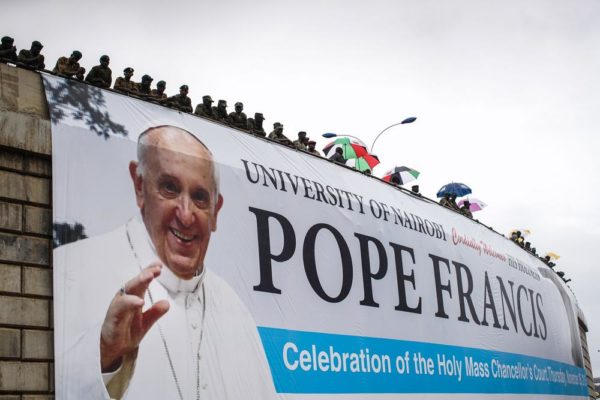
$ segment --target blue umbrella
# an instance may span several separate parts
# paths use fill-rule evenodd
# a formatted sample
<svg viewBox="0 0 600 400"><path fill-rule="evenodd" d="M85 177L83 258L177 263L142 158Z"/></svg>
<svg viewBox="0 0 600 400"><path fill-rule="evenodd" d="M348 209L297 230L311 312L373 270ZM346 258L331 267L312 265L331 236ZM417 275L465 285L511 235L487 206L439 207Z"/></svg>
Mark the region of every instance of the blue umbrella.
<svg viewBox="0 0 600 400"><path fill-rule="evenodd" d="M458 197L464 196L472 193L472 190L466 185L462 183L453 182L445 185L438 191L437 196L439 198L444 197L445 194L451 195L455 195Z"/></svg>

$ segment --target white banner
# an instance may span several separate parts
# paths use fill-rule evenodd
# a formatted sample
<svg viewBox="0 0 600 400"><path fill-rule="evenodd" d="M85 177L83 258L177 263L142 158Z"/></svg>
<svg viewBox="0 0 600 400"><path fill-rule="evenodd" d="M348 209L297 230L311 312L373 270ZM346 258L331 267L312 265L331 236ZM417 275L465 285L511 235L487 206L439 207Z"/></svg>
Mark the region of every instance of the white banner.
<svg viewBox="0 0 600 400"><path fill-rule="evenodd" d="M324 160L194 116L47 74L44 78L53 126L53 190L55 245L54 250L56 398L199 399L269 399L408 398L480 399L486 394L522 399L587 397L587 389L573 297L561 280L534 256L484 226L433 203Z"/></svg>

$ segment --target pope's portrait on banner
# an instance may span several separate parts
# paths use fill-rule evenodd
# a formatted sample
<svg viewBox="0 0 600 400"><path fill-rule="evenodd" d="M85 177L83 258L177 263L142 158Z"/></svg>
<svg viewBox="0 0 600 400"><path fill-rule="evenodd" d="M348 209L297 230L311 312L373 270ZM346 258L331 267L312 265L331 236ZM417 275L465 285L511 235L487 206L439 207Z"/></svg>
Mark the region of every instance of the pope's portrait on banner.
<svg viewBox="0 0 600 400"><path fill-rule="evenodd" d="M204 263L211 236L217 229L217 220L224 201L219 189L218 168L209 149L193 134L179 127L164 125L149 128L138 137L137 160L130 163L129 171L139 212L124 225L109 233L60 247L54 252L55 290L62 292L62 304L57 304L56 319L65 333L56 345L57 399L265 399L276 398L273 382L255 324L250 314L233 289ZM221 257L226 264L225 252Z"/></svg>

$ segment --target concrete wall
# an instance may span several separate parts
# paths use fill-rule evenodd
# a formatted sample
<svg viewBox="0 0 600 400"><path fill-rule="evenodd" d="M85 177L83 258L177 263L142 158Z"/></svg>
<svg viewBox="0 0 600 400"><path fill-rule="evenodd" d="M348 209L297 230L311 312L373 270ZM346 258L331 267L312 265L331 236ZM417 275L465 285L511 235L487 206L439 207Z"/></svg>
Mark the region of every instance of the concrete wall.
<svg viewBox="0 0 600 400"><path fill-rule="evenodd" d="M588 384L588 392L590 399L596 399L595 395L596 391L595 386L593 380L593 373L587 340L587 336L586 334L588 330L587 325L586 327L585 322L580 319L579 320L580 335L584 357L584 364L586 371L587 378Z"/></svg>
<svg viewBox="0 0 600 400"><path fill-rule="evenodd" d="M52 285L51 140L50 124L47 106L40 76L34 72L0 64L0 400L45 400L54 399ZM580 327L589 381L590 393L593 386L586 339L587 328L581 322Z"/></svg>
<svg viewBox="0 0 600 400"><path fill-rule="evenodd" d="M53 374L52 281L51 245L52 225L51 202L51 147L50 122L40 77L36 73L0 64L0 400L46 400L54 398Z"/></svg>

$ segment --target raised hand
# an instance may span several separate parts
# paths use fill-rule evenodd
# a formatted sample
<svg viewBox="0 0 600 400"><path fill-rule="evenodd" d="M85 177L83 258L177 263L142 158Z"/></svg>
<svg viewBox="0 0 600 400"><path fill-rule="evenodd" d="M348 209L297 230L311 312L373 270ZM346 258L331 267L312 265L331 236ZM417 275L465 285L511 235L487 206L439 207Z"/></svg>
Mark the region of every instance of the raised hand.
<svg viewBox="0 0 600 400"><path fill-rule="evenodd" d="M169 310L169 303L165 300L158 301L143 313L144 297L149 285L161 273L161 265L154 263L144 269L135 277L124 285L125 292L119 291L112 300L107 311L101 330L100 346L101 368L103 373L114 371L121 365L122 360L125 355L136 350L142 340L153 324Z"/></svg>

